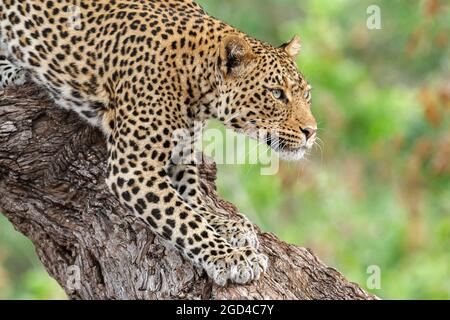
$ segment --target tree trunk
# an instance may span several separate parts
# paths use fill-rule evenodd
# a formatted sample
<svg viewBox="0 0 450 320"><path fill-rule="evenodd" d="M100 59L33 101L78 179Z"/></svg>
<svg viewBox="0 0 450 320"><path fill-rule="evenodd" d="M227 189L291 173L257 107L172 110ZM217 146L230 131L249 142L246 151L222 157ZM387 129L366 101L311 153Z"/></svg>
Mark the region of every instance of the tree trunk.
<svg viewBox="0 0 450 320"><path fill-rule="evenodd" d="M261 280L245 286L231 285L220 287L213 284L202 270L194 267L173 248L163 240L154 236L143 223L128 213L109 192L104 182L106 150L104 138L100 132L87 126L75 115L67 113L54 106L42 89L30 84L19 88L11 88L0 93L0 210L14 225L22 233L34 243L39 257L50 275L55 278L71 299L297 299L376 299L357 285L349 282L335 269L325 266L310 250L287 244L279 240L272 234L261 232L258 228L262 251L269 257L270 265L269 270ZM217 195L215 186L216 168L214 163L201 164L204 195L211 209L231 218L236 216L237 209Z"/></svg>

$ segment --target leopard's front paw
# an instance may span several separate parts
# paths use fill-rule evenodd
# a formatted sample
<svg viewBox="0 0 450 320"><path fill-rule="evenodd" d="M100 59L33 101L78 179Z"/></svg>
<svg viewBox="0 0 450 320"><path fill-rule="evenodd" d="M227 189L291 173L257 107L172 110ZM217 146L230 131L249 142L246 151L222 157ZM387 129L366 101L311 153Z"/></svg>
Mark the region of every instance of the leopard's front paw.
<svg viewBox="0 0 450 320"><path fill-rule="evenodd" d="M256 233L252 224L246 219L243 219L238 221L232 221L228 220L220 224L214 226L218 233L222 235L233 247L244 247L248 246L257 249L259 248L259 242L258 237Z"/></svg>
<svg viewBox="0 0 450 320"><path fill-rule="evenodd" d="M253 247L245 247L237 249L235 248L228 250L231 252L217 256L211 255L208 262L206 263L205 270L215 283L221 286L225 286L228 281L240 284L245 284L260 278L261 274L267 270L268 266L268 259L265 255L258 253Z"/></svg>

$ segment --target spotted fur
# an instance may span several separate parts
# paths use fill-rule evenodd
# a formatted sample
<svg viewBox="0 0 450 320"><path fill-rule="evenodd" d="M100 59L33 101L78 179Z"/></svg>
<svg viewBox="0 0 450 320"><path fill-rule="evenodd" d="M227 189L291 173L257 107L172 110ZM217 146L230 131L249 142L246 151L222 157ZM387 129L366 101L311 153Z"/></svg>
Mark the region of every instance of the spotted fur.
<svg viewBox="0 0 450 320"><path fill-rule="evenodd" d="M173 138L174 132L185 129L197 135L196 124L215 117L231 128L257 138L256 130L263 129L269 132L264 141L286 158L297 159L314 143L316 124L310 110L310 87L297 69L295 58L300 49L298 37L278 48L257 40L210 16L192 0L1 0L0 5L0 48L7 57L0 58L0 89L7 85L23 83L25 71L51 94L59 106L78 113L81 117L104 131L108 142L108 186L123 205L148 224L153 231L173 244L196 264L202 267L217 284L224 285L229 281L243 283L258 279L268 266L267 258L258 252L258 240L251 224L243 216L241 221L232 221L222 218L207 210L200 193L198 173L195 165L173 163L173 150L183 144Z"/></svg>

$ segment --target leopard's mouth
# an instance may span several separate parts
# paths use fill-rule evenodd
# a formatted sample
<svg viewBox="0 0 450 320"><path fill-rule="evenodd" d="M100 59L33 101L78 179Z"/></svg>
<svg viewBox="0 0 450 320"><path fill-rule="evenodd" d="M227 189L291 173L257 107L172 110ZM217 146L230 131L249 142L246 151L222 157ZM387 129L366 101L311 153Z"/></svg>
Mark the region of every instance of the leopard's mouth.
<svg viewBox="0 0 450 320"><path fill-rule="evenodd" d="M305 155L309 148L301 147L296 150L281 150L277 151L277 152L282 160L291 161L298 161L304 158Z"/></svg>
<svg viewBox="0 0 450 320"><path fill-rule="evenodd" d="M273 150L278 153L281 159L288 161L297 161L302 159L307 151L311 149L311 146L302 141L301 142L293 141L292 139L275 136L271 134L268 134L265 140L266 144Z"/></svg>
<svg viewBox="0 0 450 320"><path fill-rule="evenodd" d="M250 138L265 144L278 154L282 160L291 161L297 161L303 159L305 155L312 147L314 141L295 140L291 137L286 137L280 136L278 131L268 131L264 129L258 129L261 131L253 130L249 130L235 131L246 134Z"/></svg>

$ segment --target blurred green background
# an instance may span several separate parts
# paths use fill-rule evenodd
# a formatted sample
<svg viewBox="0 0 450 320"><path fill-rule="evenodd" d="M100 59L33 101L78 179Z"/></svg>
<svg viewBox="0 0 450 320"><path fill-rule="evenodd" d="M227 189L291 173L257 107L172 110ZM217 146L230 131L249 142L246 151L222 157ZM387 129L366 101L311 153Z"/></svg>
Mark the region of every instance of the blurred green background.
<svg viewBox="0 0 450 320"><path fill-rule="evenodd" d="M448 1L428 0L419 1L397 0L393 1L319 0L200 0L208 12L259 39L278 45L299 34L304 44L298 62L299 68L313 86L313 111L319 123L319 133L323 143L307 159L297 163L282 163L276 176L261 176L259 165L223 166L219 167L219 187L223 196L238 205L240 209L265 230L273 232L286 241L311 248L327 264L335 267L347 277L380 297L390 299L450 299L450 63L450 10ZM23 299L49 299L66 297L55 281L49 278L35 256L33 246L14 230L4 217L0 217L0 298ZM381 30L369 30L366 25L368 5L377 4L381 10ZM368 287L368 269L372 266L380 267L381 274L381 288Z"/></svg>

